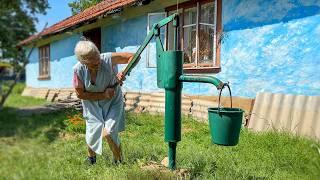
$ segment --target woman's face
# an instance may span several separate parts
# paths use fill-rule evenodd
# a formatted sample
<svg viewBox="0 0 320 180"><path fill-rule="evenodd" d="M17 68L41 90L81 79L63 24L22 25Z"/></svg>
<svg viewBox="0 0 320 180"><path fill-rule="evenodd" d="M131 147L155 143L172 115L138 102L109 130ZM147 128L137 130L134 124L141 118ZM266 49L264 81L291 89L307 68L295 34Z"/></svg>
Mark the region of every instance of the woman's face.
<svg viewBox="0 0 320 180"><path fill-rule="evenodd" d="M100 56L96 55L97 56L93 56L88 58L89 60L83 63L84 64L89 68L87 69L94 70L98 70L99 66L100 68L101 61Z"/></svg>

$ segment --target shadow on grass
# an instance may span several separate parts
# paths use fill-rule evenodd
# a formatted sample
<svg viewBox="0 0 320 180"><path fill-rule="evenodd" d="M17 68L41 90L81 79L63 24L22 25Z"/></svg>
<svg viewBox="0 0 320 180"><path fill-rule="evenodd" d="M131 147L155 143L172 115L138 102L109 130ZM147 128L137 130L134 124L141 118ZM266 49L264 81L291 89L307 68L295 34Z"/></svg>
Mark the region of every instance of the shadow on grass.
<svg viewBox="0 0 320 180"><path fill-rule="evenodd" d="M16 108L9 107L5 107L4 109L0 111L0 137L9 137L32 138L38 138L40 137L49 142L53 141L58 137L60 132L66 127L64 121L66 118L66 114L71 110L65 110L54 112L42 114L33 114L29 116L25 116L20 113Z"/></svg>

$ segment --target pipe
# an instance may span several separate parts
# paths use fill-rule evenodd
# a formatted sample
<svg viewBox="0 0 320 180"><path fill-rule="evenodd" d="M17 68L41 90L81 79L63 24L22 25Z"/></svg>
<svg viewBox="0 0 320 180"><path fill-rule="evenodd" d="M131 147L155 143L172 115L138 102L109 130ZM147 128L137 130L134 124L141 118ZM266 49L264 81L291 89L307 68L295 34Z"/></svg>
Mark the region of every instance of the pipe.
<svg viewBox="0 0 320 180"><path fill-rule="evenodd" d="M168 141L169 148L168 157L168 166L170 170L176 170L176 152L177 142L181 140L181 96L182 86L181 82L178 82L177 79L182 73L182 56L179 58L170 58L171 62L166 65L174 66L181 70L173 71L169 71L168 76L174 76L177 84L175 88L165 88L165 140ZM178 16L173 20L174 34L174 50L177 51L178 45L178 29L179 25ZM174 64L174 60L177 62L180 60L181 63L175 63Z"/></svg>
<svg viewBox="0 0 320 180"><path fill-rule="evenodd" d="M218 79L212 76L204 76L200 75L202 76L196 75L181 75L179 78L180 81L183 82L193 82L204 83L208 83L212 84L219 90L223 87L224 83Z"/></svg>
<svg viewBox="0 0 320 180"><path fill-rule="evenodd" d="M176 149L177 143L175 142L171 142L167 143L169 144L169 160L168 165L170 170L175 170L176 168Z"/></svg>

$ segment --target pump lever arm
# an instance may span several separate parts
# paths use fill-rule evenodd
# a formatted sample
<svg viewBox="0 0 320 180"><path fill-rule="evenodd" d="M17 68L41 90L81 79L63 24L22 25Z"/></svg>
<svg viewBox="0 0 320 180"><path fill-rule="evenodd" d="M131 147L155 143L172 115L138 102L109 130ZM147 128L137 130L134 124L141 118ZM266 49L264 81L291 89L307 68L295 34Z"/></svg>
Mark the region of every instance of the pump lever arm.
<svg viewBox="0 0 320 180"><path fill-rule="evenodd" d="M131 71L136 65L140 59L141 58L139 58L141 54L146 47L150 42L155 35L156 31L162 27L166 25L172 21L176 18L177 18L178 14L174 14L168 17L153 25L152 29L150 31L142 44L134 55L133 59L132 59L123 71L123 75L125 76L130 74Z"/></svg>
<svg viewBox="0 0 320 180"><path fill-rule="evenodd" d="M139 58L141 54L145 48L151 40L152 39L154 35L153 32L149 32L149 33L142 44L134 55L132 59L123 71L123 76L129 75L131 71L136 65L140 59L141 58Z"/></svg>

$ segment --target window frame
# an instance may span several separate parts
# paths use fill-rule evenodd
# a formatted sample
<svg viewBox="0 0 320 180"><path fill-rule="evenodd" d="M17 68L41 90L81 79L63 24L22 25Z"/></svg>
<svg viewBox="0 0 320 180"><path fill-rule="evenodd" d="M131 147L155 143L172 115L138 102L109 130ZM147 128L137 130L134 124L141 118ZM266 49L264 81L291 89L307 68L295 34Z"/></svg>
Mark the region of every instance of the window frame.
<svg viewBox="0 0 320 180"><path fill-rule="evenodd" d="M49 80L50 78L50 44L48 44L46 45L41 46L37 49L39 49L39 73L38 80ZM45 68L47 69L44 69Z"/></svg>
<svg viewBox="0 0 320 180"><path fill-rule="evenodd" d="M221 71L220 60L220 40L222 32L222 0L192 0L182 3L178 4L179 11L181 11L183 15L185 10L185 9L189 9L195 7L197 8L197 13L196 32L197 30L196 37L196 49L197 47L196 59L195 64L196 62L197 67L188 67L188 64L184 64L183 69L184 69L184 73L218 73ZM215 10L216 14L214 18L215 18L215 24L214 45L213 49L214 55L214 60L212 60L212 66L208 67L204 67L198 66L197 60L198 61L199 60L198 55L199 57L199 32L201 23L200 22L200 16L201 6L210 2L214 2L215 4ZM179 49L183 49L183 39L184 34L183 27L184 27L183 23L180 23L179 28L179 36L178 34L180 41L178 47ZM168 7L165 9L168 15L170 11L176 11L177 9L177 5L173 5L173 6ZM183 17L182 15L180 19L180 22L184 22ZM168 40L166 44L167 49L169 48ZM168 29L166 32L166 38L168 35Z"/></svg>

